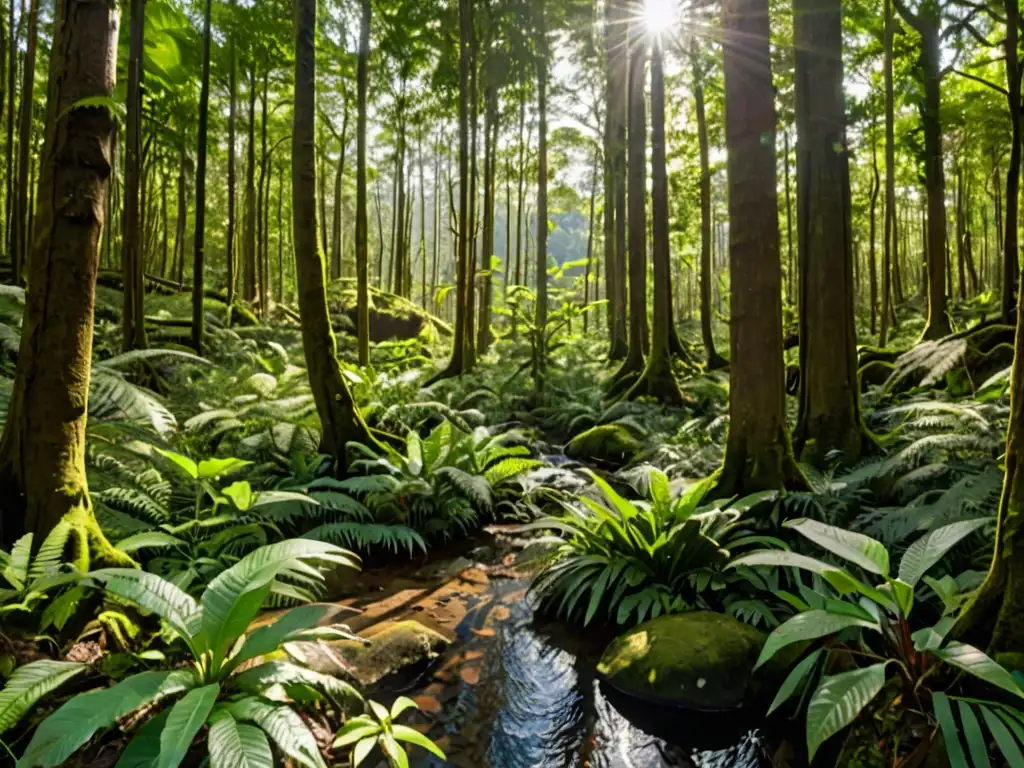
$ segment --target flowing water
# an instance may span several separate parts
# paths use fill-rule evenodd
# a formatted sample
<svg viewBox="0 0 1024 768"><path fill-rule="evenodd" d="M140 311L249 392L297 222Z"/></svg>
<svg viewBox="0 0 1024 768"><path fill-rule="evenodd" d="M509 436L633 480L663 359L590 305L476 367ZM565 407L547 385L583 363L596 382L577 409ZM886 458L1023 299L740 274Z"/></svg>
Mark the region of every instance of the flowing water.
<svg viewBox="0 0 1024 768"><path fill-rule="evenodd" d="M536 621L524 581L494 580L456 629L459 639L440 660L411 684L390 692L414 696L424 711L416 728L429 734L448 754L445 762L416 749L413 764L419 768L616 768L758 768L769 765L761 735L755 730L726 735L704 723L688 730L688 713L661 708L661 722L668 722L674 744L648 734L620 714L597 679L594 669L605 640L591 633L566 635L566 630ZM376 698L387 700L382 691Z"/></svg>

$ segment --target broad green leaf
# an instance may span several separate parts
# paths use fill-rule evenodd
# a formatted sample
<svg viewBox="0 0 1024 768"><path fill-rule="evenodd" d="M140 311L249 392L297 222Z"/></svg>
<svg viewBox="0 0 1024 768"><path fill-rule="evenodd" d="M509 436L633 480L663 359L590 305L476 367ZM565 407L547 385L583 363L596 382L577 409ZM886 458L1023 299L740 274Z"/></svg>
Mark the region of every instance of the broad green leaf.
<svg viewBox="0 0 1024 768"><path fill-rule="evenodd" d="M442 760L446 759L445 753L427 737L419 732L410 727L402 725L394 725L392 729L395 738L399 741L413 744L422 747Z"/></svg>
<svg viewBox="0 0 1024 768"><path fill-rule="evenodd" d="M161 743L161 735L171 710L165 710L150 719L138 732L123 751L117 763L115 768L153 768L157 763L160 757Z"/></svg>
<svg viewBox="0 0 1024 768"><path fill-rule="evenodd" d="M661 507L667 507L671 502L671 490L669 480L666 474L658 469L651 469L648 476L649 492L651 498L655 503Z"/></svg>
<svg viewBox="0 0 1024 768"><path fill-rule="evenodd" d="M326 768L325 764L313 735L298 714L286 705L275 705L252 696L248 696L231 704L229 712L236 720L251 721L260 727L278 746L285 755L307 768Z"/></svg>
<svg viewBox="0 0 1024 768"><path fill-rule="evenodd" d="M788 551L776 550L760 550L740 556L729 563L728 568L734 568L742 566L758 566L795 567L815 573L822 574L837 570L835 566L826 563L820 560Z"/></svg>
<svg viewBox="0 0 1024 768"><path fill-rule="evenodd" d="M889 553L883 544L865 535L821 523L807 518L788 521L785 525L795 530L805 537L836 555L853 563L867 571L886 578L889 574Z"/></svg>
<svg viewBox="0 0 1024 768"><path fill-rule="evenodd" d="M944 555L958 543L975 531L991 522L991 518L961 521L934 530L912 544L907 550L899 565L899 579L912 587L916 585L931 567L938 563Z"/></svg>
<svg viewBox="0 0 1024 768"><path fill-rule="evenodd" d="M199 608L194 599L172 583L155 574L133 569L103 569L89 573L90 579L97 582L108 592L133 603L143 609L153 612L163 619L187 642L192 635L192 623L198 618Z"/></svg>
<svg viewBox="0 0 1024 768"><path fill-rule="evenodd" d="M967 702L959 701L958 705L963 731L972 763L974 768L992 768L988 756L988 749L985 738L980 725L971 707Z"/></svg>
<svg viewBox="0 0 1024 768"><path fill-rule="evenodd" d="M201 461L198 465L197 472L197 478L201 480L208 479L212 479L230 473L251 465L251 461L234 458L215 458Z"/></svg>
<svg viewBox="0 0 1024 768"><path fill-rule="evenodd" d="M246 724L239 724L226 709L219 709L214 711L210 718L210 729L208 739L210 759L210 768L267 768L274 765L271 749L265 733L257 727Z"/></svg>
<svg viewBox="0 0 1024 768"><path fill-rule="evenodd" d="M376 736L381 730L382 726L367 716L360 716L348 720L338 732L332 746L336 749L351 745L363 739Z"/></svg>
<svg viewBox="0 0 1024 768"><path fill-rule="evenodd" d="M41 698L88 669L87 665L70 662L47 660L40 660L17 668L0 691L0 735L18 723L21 719Z"/></svg>
<svg viewBox="0 0 1024 768"><path fill-rule="evenodd" d="M156 768L177 768L185 757L196 735L205 723L220 693L220 684L214 683L191 691L173 705L160 738L160 756Z"/></svg>
<svg viewBox="0 0 1024 768"><path fill-rule="evenodd" d="M984 720L1009 768L1024 768L1024 755L1011 733L1003 722L989 706L983 705L979 707Z"/></svg>
<svg viewBox="0 0 1024 768"><path fill-rule="evenodd" d="M809 756L812 760L822 743L851 724L872 699L880 692L885 682L885 663L874 665L833 676L824 677L809 702L807 720L807 742Z"/></svg>
<svg viewBox="0 0 1024 768"><path fill-rule="evenodd" d="M988 683L1024 699L1024 692L1008 671L977 648L963 643L951 642L944 648L932 651L936 657L947 663L960 669Z"/></svg>
<svg viewBox="0 0 1024 768"><path fill-rule="evenodd" d="M245 480L241 480L233 483L225 488L221 489L221 493L232 501L237 509L243 511L249 510L256 498L252 488L249 482Z"/></svg>
<svg viewBox="0 0 1024 768"><path fill-rule="evenodd" d="M770 716L775 710L787 701L800 689L806 678L810 675L824 650L819 648L809 655L798 664L794 668L780 687L767 713Z"/></svg>
<svg viewBox="0 0 1024 768"><path fill-rule="evenodd" d="M319 673L286 661L272 660L246 670L232 679L240 690L261 695L268 687L275 685L289 686L294 685L304 685L332 697L339 702L346 699L361 700L361 695L353 686L339 678Z"/></svg>
<svg viewBox="0 0 1024 768"><path fill-rule="evenodd" d="M379 738L379 743L383 752L388 757L393 768L409 768L408 756L405 751L395 738L393 733L385 731Z"/></svg>
<svg viewBox="0 0 1024 768"><path fill-rule="evenodd" d="M955 618L947 616L939 620L934 627L924 628L913 633L911 637L914 643L915 650L919 652L924 651L933 651L941 647L946 635L951 630L955 623Z"/></svg>
<svg viewBox="0 0 1024 768"><path fill-rule="evenodd" d="M936 692L933 696L933 706L936 718L940 726L947 755L950 762L950 768L970 768L959 737L959 728L954 718L948 696L941 692Z"/></svg>
<svg viewBox="0 0 1024 768"><path fill-rule="evenodd" d="M16 590L20 591L25 588L28 578L31 559L32 545L34 537L33 533L26 533L14 543L11 551L9 564L2 574Z"/></svg>
<svg viewBox="0 0 1024 768"><path fill-rule="evenodd" d="M795 643L819 638L831 635L851 627L859 627L879 631L878 625L855 616L830 612L822 610L812 610L795 616L771 632L767 639L755 666L755 670L772 658L779 650Z"/></svg>
<svg viewBox="0 0 1024 768"><path fill-rule="evenodd" d="M369 755L377 743L377 737L376 735L371 738L365 738L358 742L355 746L352 753L352 762L353 768L358 768Z"/></svg>
<svg viewBox="0 0 1024 768"><path fill-rule="evenodd" d="M391 719L394 720L407 710L412 709L419 709L419 705L411 698L404 696L399 696L392 705L390 712Z"/></svg>
<svg viewBox="0 0 1024 768"><path fill-rule="evenodd" d="M165 449L155 448L155 451L172 462L184 471L193 479L199 479L199 472L197 464L186 456Z"/></svg>
<svg viewBox="0 0 1024 768"><path fill-rule="evenodd" d="M247 636L241 648L230 660L230 667L233 668L242 663L256 657L272 653L295 633L317 625L327 613L327 607L322 605L303 605L290 610L271 623L258 628Z"/></svg>
<svg viewBox="0 0 1024 768"><path fill-rule="evenodd" d="M899 608L902 616L909 617L912 609L914 600L914 590L913 586L904 582L900 579L889 582L888 584Z"/></svg>
<svg viewBox="0 0 1024 768"><path fill-rule="evenodd" d="M111 726L118 719L149 703L157 697L171 673L167 672L145 672L125 679L114 687L96 690L72 698L57 710L38 727L19 764L19 768L54 768L61 765L98 731Z"/></svg>
<svg viewBox="0 0 1024 768"><path fill-rule="evenodd" d="M115 544L115 548L121 552L128 554L147 548L160 548L185 546L185 542L165 532L159 531L144 531L121 540Z"/></svg>

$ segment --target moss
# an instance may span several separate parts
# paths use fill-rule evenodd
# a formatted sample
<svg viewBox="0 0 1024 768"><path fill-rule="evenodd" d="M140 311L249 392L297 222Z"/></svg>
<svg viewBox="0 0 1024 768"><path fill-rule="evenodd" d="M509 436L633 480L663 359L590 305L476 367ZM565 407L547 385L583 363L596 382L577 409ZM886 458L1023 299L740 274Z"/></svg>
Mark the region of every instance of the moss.
<svg viewBox="0 0 1024 768"><path fill-rule="evenodd" d="M704 711L729 710L751 705L768 689L761 681L770 675L753 675L753 667L765 640L763 633L728 616L709 612L695 612L662 617L641 625L613 641L604 652L597 671L608 684L621 693L645 701Z"/></svg>
<svg viewBox="0 0 1024 768"><path fill-rule="evenodd" d="M581 461L592 461L619 466L626 464L634 458L642 448L642 444L624 426L613 424L597 426L578 435L565 446L565 453L569 458Z"/></svg>
<svg viewBox="0 0 1024 768"><path fill-rule="evenodd" d="M449 644L446 638L416 621L410 620L386 624L381 630L370 636L366 644L355 641L338 641L327 644L328 651L309 643L304 649L309 655L307 661L311 667L325 674L337 674L341 671L335 655L352 668L344 670L350 673L364 686L371 686L389 676L438 656Z"/></svg>
<svg viewBox="0 0 1024 768"><path fill-rule="evenodd" d="M858 374L861 391L865 391L868 387L877 386L883 386L895 370L894 364L883 360L871 360L860 367Z"/></svg>

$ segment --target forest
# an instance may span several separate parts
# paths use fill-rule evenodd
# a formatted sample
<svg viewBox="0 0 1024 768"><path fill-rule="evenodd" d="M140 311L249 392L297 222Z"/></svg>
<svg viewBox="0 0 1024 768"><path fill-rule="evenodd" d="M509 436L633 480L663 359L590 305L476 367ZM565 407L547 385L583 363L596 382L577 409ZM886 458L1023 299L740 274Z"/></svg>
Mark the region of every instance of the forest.
<svg viewBox="0 0 1024 768"><path fill-rule="evenodd" d="M1024 768L1024 305L1021 296L1024 25L1018 0L3 0L0 16L0 766L128 768L441 768L855 768Z"/></svg>

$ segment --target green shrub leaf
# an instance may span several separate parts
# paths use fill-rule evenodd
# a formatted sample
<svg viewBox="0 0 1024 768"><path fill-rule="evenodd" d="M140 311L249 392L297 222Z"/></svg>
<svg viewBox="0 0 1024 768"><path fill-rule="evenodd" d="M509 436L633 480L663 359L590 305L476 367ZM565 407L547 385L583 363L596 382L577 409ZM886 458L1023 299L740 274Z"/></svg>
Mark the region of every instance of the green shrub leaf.
<svg viewBox="0 0 1024 768"><path fill-rule="evenodd" d="M885 663L880 663L864 668L823 678L808 705L807 729L808 756L812 759L823 742L852 723L869 702L880 692L885 682Z"/></svg>

